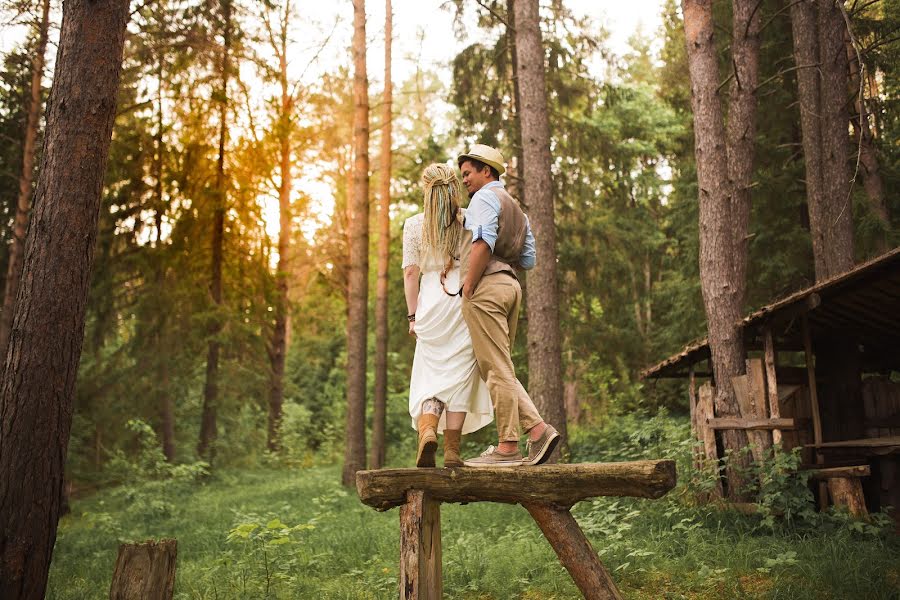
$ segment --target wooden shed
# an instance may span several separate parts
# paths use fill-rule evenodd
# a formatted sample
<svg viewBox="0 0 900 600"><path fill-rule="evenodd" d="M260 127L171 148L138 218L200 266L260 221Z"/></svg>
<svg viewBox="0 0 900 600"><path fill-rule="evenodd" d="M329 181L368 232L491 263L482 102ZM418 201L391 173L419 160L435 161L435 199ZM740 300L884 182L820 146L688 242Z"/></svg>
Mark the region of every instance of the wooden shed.
<svg viewBox="0 0 900 600"><path fill-rule="evenodd" d="M682 351L643 371L642 378L687 378L693 429L704 445L705 458L718 459L715 431L727 429L746 429L755 454L779 440L787 450L801 445L805 463L816 468L824 482L819 489L819 502L853 503L844 494L857 494L857 511L864 495L865 506L870 512L889 505L900 509L900 293L900 247L843 274L790 295L750 314L741 321L747 358L747 374L732 381L741 409L741 418L722 418L714 412L710 350L706 338L689 344Z"/></svg>

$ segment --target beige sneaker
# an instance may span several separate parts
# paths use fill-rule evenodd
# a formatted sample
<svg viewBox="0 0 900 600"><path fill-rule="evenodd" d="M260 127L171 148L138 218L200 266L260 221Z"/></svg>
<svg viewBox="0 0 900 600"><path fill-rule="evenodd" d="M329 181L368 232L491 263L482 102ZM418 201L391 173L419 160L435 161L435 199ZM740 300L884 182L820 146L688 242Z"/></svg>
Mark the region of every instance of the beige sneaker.
<svg viewBox="0 0 900 600"><path fill-rule="evenodd" d="M524 465L535 466L541 464L547 460L550 456L560 440L560 436L556 429L548 423L544 432L538 440L533 441L529 439L526 444L528 456L523 462Z"/></svg>
<svg viewBox="0 0 900 600"><path fill-rule="evenodd" d="M464 465L470 467L508 467L519 466L523 464L523 455L517 450L513 453L508 454L499 452L495 446L491 445L477 458L471 459L464 461Z"/></svg>

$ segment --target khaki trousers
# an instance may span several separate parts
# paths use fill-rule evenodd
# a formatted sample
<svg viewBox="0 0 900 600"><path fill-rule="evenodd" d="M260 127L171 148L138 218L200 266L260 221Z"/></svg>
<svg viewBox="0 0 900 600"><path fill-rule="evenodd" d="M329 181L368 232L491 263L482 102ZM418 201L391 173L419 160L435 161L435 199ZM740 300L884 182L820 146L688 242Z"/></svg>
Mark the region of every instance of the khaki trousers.
<svg viewBox="0 0 900 600"><path fill-rule="evenodd" d="M475 355L481 376L488 386L494 409L500 442L519 441L519 424L526 431L539 424L542 419L527 392L516 377L511 357L511 349L515 339L522 294L521 286L516 278L502 272L484 276L471 299L463 297L462 306L463 315L469 329Z"/></svg>

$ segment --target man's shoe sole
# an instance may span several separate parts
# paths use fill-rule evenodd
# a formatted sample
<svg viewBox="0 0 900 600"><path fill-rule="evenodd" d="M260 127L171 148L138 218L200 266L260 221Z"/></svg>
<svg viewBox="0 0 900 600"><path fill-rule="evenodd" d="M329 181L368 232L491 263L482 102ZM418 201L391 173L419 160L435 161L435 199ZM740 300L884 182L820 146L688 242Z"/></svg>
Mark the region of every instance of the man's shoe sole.
<svg viewBox="0 0 900 600"><path fill-rule="evenodd" d="M559 442L560 436L558 432L555 432L545 445L539 454L530 462L523 463L531 466L535 466L545 463L555 449Z"/></svg>
<svg viewBox="0 0 900 600"><path fill-rule="evenodd" d="M437 448L437 441L436 440L430 440L425 442L416 462L416 467L421 468L428 468L437 466L435 460Z"/></svg>
<svg viewBox="0 0 900 600"><path fill-rule="evenodd" d="M513 467L520 466L524 464L524 460L518 459L520 460L487 463L483 462L472 463L472 462L464 461L464 465L468 467L476 468L499 467Z"/></svg>

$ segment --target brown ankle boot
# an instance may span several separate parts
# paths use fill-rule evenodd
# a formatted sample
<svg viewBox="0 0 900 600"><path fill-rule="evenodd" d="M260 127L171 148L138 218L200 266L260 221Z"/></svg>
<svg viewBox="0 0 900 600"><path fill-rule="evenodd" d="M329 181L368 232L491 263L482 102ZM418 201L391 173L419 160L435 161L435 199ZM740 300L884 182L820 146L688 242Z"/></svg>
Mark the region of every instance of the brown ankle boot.
<svg viewBox="0 0 900 600"><path fill-rule="evenodd" d="M460 455L461 430L454 430L444 429L444 467L462 467L464 464Z"/></svg>
<svg viewBox="0 0 900 600"><path fill-rule="evenodd" d="M436 429L440 418L436 415L428 413L424 413L419 418L417 422L418 436L418 448L416 462L416 467L435 467L435 456L437 448L437 438Z"/></svg>

